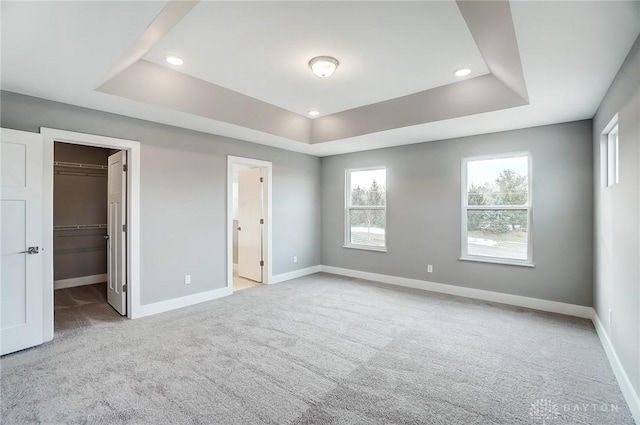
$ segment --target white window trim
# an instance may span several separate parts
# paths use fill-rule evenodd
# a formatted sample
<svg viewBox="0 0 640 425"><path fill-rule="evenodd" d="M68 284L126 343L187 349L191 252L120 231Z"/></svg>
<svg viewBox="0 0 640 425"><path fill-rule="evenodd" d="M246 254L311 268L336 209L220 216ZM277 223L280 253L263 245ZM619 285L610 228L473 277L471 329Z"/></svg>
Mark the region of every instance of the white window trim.
<svg viewBox="0 0 640 425"><path fill-rule="evenodd" d="M532 154L528 151L521 151L519 152L514 152L484 155L462 158L461 165L461 193L462 197L461 202L461 255L460 260L507 265L530 267L534 267L533 258L533 245L532 241L533 229L533 198L532 183L533 179L532 164ZM521 210L526 209L528 213L527 254L527 259L522 260L497 257L483 256L468 254L467 221L467 211L472 209L481 210ZM484 205L472 206L468 206L467 181L467 163L471 161L497 159L503 159L526 156L528 159L528 203L525 205L511 206L488 206Z"/></svg>
<svg viewBox="0 0 640 425"><path fill-rule="evenodd" d="M351 200L350 199L350 180L352 172L384 169L386 177L387 167L385 166L369 166L371 167L350 168L345 170L345 188L344 192L345 196L344 221L344 243L343 248L355 249L382 252L387 252L388 241L387 222L387 216L386 212L387 208L386 201L386 182L385 185L385 206L364 206L352 207L350 204ZM356 209L360 210L364 209L379 210L385 210L385 245L382 247L372 245L358 244L354 244L350 242L350 215L349 213L351 209Z"/></svg>
<svg viewBox="0 0 640 425"><path fill-rule="evenodd" d="M601 134L600 143L600 173L601 187L606 188L612 187L619 183L619 141L618 114L615 114L611 120L606 126Z"/></svg>
<svg viewBox="0 0 640 425"><path fill-rule="evenodd" d="M618 125L617 123L607 135L607 186L611 187L619 183L619 150L618 129Z"/></svg>

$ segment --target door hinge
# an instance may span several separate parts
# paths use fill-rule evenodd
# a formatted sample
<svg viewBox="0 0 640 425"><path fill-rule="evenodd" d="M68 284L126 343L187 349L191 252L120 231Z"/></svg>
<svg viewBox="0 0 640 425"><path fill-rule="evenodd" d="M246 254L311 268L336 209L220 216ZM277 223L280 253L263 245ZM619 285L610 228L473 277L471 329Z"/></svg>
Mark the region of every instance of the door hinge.
<svg viewBox="0 0 640 425"><path fill-rule="evenodd" d="M127 225L125 224L123 224L122 229L123 232L127 232Z"/></svg>
<svg viewBox="0 0 640 425"><path fill-rule="evenodd" d="M125 172L129 171L128 170L127 164L123 164L123 171Z"/></svg>
<svg viewBox="0 0 640 425"><path fill-rule="evenodd" d="M260 177L260 181L262 184L263 180L263 177Z"/></svg>
<svg viewBox="0 0 640 425"><path fill-rule="evenodd" d="M260 224L264 224L264 219L260 219Z"/></svg>
<svg viewBox="0 0 640 425"><path fill-rule="evenodd" d="M124 284L122 288L122 292L125 293L127 292L128 286L127 284Z"/></svg>
<svg viewBox="0 0 640 425"><path fill-rule="evenodd" d="M264 266L264 262L262 259L260 262L260 266Z"/></svg>

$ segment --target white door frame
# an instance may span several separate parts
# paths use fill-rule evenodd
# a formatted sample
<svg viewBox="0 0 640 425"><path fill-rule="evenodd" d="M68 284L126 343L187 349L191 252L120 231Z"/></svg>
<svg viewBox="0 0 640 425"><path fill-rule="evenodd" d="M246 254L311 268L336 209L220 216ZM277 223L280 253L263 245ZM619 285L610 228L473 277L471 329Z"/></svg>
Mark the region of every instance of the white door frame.
<svg viewBox="0 0 640 425"><path fill-rule="evenodd" d="M265 178L265 203L264 208L266 212L266 222L265 237L263 240L263 254L265 265L263 271L263 284L271 284L273 280L272 277L272 162L249 158L239 157L229 155L227 162L227 288L233 291L233 169L233 165L248 165L252 167L258 167L265 168L267 172Z"/></svg>
<svg viewBox="0 0 640 425"><path fill-rule="evenodd" d="M140 142L95 135L41 127L40 131L43 138L43 169L44 173L43 182L44 200L43 198L44 262L43 282L44 286L43 302L44 342L53 340L53 206L54 142L60 142L81 145L123 150L127 151L128 156L127 203L127 267L127 317L132 319L139 316L140 308Z"/></svg>

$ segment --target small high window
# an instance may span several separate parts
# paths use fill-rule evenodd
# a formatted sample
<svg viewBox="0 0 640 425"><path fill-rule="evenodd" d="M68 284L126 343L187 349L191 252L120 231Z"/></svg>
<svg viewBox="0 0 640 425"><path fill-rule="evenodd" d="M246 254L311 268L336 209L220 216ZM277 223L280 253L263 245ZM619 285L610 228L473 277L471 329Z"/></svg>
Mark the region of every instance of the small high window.
<svg viewBox="0 0 640 425"><path fill-rule="evenodd" d="M618 130L618 126L617 123L607 135L606 144L607 142L606 153L607 175L607 188L619 183L619 153Z"/></svg>
<svg viewBox="0 0 640 425"><path fill-rule="evenodd" d="M604 129L601 134L600 143L600 181L603 188L611 187L619 183L619 140L618 115L616 114Z"/></svg>

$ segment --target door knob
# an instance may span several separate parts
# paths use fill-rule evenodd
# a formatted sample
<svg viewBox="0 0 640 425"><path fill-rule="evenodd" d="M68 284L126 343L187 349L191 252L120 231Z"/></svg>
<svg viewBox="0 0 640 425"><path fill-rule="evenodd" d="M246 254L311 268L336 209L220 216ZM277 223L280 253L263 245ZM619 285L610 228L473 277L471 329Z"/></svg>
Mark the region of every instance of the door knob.
<svg viewBox="0 0 640 425"><path fill-rule="evenodd" d="M240 231L241 231L241 227L238 227L237 230Z"/></svg>
<svg viewBox="0 0 640 425"><path fill-rule="evenodd" d="M39 247L35 246L37 247L27 247L29 248L25 251L20 252L18 253L35 254L39 253Z"/></svg>

